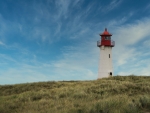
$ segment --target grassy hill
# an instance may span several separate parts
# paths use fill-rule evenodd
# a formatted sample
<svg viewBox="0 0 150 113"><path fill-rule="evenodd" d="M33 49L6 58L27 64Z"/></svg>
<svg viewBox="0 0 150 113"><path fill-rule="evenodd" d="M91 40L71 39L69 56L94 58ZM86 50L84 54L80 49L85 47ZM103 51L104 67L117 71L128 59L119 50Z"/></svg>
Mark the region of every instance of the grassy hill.
<svg viewBox="0 0 150 113"><path fill-rule="evenodd" d="M150 77L136 76L125 76L127 77L119 76L114 77L91 81L66 81L54 82L52 81L48 82L28 83L24 84L8 85L0 85L0 113L150 113Z"/></svg>

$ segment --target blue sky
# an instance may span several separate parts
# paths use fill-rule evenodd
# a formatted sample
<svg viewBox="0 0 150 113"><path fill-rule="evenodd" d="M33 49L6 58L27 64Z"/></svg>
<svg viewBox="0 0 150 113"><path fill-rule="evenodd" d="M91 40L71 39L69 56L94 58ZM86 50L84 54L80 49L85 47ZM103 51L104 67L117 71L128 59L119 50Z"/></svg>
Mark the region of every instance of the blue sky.
<svg viewBox="0 0 150 113"><path fill-rule="evenodd" d="M57 81L62 80L92 80L97 79L100 51L95 42L100 39L99 33L102 33L107 26L108 31L113 34L112 39L117 43L113 49L113 59L114 75L128 75L132 74L139 75L150 75L150 34L150 0L85 0L0 0L0 84L12 84L53 80Z"/></svg>

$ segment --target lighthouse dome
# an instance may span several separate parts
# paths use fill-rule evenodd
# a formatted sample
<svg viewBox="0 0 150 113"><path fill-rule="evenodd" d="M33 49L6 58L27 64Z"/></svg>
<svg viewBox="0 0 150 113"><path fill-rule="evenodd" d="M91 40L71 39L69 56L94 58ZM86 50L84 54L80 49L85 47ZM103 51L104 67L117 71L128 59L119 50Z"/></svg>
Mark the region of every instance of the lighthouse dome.
<svg viewBox="0 0 150 113"><path fill-rule="evenodd" d="M112 36L112 34L110 34L107 30L107 29L106 27L104 32L99 35L102 36Z"/></svg>

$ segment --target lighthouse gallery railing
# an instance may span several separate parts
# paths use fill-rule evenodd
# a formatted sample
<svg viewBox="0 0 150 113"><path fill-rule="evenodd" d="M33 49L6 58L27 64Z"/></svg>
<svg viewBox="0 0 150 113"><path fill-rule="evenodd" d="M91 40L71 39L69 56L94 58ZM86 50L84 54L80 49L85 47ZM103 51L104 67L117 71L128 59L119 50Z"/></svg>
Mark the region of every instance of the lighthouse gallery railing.
<svg viewBox="0 0 150 113"><path fill-rule="evenodd" d="M101 45L101 40L97 41L97 46L100 47ZM115 41L111 40L111 46L115 46Z"/></svg>

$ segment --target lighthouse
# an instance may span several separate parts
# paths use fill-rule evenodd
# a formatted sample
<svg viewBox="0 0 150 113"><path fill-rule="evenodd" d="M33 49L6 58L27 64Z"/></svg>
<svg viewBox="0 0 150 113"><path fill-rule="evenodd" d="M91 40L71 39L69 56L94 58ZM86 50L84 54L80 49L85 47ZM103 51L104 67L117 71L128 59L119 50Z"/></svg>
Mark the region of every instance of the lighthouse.
<svg viewBox="0 0 150 113"><path fill-rule="evenodd" d="M112 41L111 38L112 34L109 33L107 29L106 27L104 32L100 34L101 40L97 41L97 45L100 49L100 59L99 66L98 75L98 79L102 78L111 77L113 75L113 71L112 58L112 47L116 46L115 45L115 41Z"/></svg>

